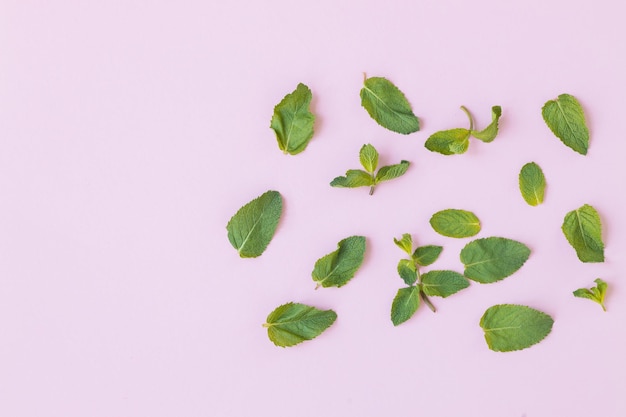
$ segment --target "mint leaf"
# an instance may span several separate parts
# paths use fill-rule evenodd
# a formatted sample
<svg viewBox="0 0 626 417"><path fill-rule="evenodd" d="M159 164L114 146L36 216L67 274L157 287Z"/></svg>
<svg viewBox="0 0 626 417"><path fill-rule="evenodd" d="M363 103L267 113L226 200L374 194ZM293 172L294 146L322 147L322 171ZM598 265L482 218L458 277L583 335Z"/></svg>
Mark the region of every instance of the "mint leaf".
<svg viewBox="0 0 626 417"><path fill-rule="evenodd" d="M396 326L410 319L418 308L420 303L419 292L419 288L413 286L399 289L392 303L391 316L392 323Z"/></svg>
<svg viewBox="0 0 626 417"><path fill-rule="evenodd" d="M581 207L566 214L562 227L562 231L570 244L575 250L580 261L587 263L590 262L604 262L604 244L602 240L602 230L601 221L598 212L591 206L586 204Z"/></svg>
<svg viewBox="0 0 626 417"><path fill-rule="evenodd" d="M472 130L471 135L477 139L487 143L492 142L498 134L498 125L500 117L501 117L502 111L500 106L492 106L492 123L481 131Z"/></svg>
<svg viewBox="0 0 626 417"><path fill-rule="evenodd" d="M480 221L473 212L457 209L446 209L433 214L430 220L430 224L436 232L444 236L458 238L470 237L475 235L480 232L481 228Z"/></svg>
<svg viewBox="0 0 626 417"><path fill-rule="evenodd" d="M411 255L412 249L412 238L410 234L403 234L401 238L402 239L397 240L399 239L394 238L394 242L397 246L408 254Z"/></svg>
<svg viewBox="0 0 626 417"><path fill-rule="evenodd" d="M506 352L519 350L527 348L541 341L551 332L554 321L550 316L540 311L526 306L507 304L503 304L490 307L485 312L480 321L480 326L484 331L487 344L491 350L501 352Z"/></svg>
<svg viewBox="0 0 626 417"><path fill-rule="evenodd" d="M416 268L414 264L411 260L405 259L401 259L398 264L397 269L398 273L405 283L410 286L414 284L417 280L417 272Z"/></svg>
<svg viewBox="0 0 626 417"><path fill-rule="evenodd" d="M429 296L437 296L445 298L469 286L468 280L461 274L454 271L446 270L434 270L426 273L421 276L421 287L424 293Z"/></svg>
<svg viewBox="0 0 626 417"><path fill-rule="evenodd" d="M364 186L370 186L374 185L375 180L371 175L364 171L360 170L349 170L346 172L346 176L340 176L335 178L331 181L330 185L334 187L349 188L354 188Z"/></svg>
<svg viewBox="0 0 626 417"><path fill-rule="evenodd" d="M439 153L444 155L461 154L465 153L467 151L469 144L470 132L468 129L458 128L457 129L453 129L436 132L429 137L425 143L425 147L430 151Z"/></svg>
<svg viewBox="0 0 626 417"><path fill-rule="evenodd" d="M419 120L414 114L408 101L405 96L395 85L385 78L379 77L365 78L364 86L361 90L360 94L362 106L366 109L372 119L373 119L381 126L392 131L403 134L409 134L419 130Z"/></svg>
<svg viewBox="0 0 626 417"><path fill-rule="evenodd" d="M366 239L362 236L352 236L339 241L337 250L319 259L315 264L312 274L313 280L323 287L340 287L346 284L355 274L363 262L366 245Z"/></svg>
<svg viewBox="0 0 626 417"><path fill-rule="evenodd" d="M443 249L442 246L428 245L426 246L418 247L411 256L414 262L421 266L429 266L437 260Z"/></svg>
<svg viewBox="0 0 626 417"><path fill-rule="evenodd" d="M388 166L384 166L380 168L376 175L376 184L385 181L397 178L405 174L411 162L403 160L398 164Z"/></svg>
<svg viewBox="0 0 626 417"><path fill-rule="evenodd" d="M599 278L594 281L597 285L589 289L585 288L581 288L574 291L573 294L576 297L589 299L597 303L601 306L604 311L606 311L606 308L604 304L604 301L608 285L606 282Z"/></svg>
<svg viewBox="0 0 626 417"><path fill-rule="evenodd" d="M537 206L543 202L546 185L545 177L541 168L535 162L530 162L523 166L519 174L519 186L522 196L527 203L532 206Z"/></svg>
<svg viewBox="0 0 626 417"><path fill-rule="evenodd" d="M479 283L492 283L503 279L511 275L519 269L526 261L530 255L530 249L523 244L514 240L500 237L488 237L469 242L462 250L460 254L461 261L465 266L464 276Z"/></svg>
<svg viewBox="0 0 626 417"><path fill-rule="evenodd" d="M230 220L226 227L228 234L228 238L231 244L239 253L242 258L258 257L264 252L275 233L282 211L282 196L276 191L268 191L240 208Z"/></svg>
<svg viewBox="0 0 626 417"><path fill-rule="evenodd" d="M263 326L267 328L269 338L276 346L285 347L293 346L307 340L310 340L318 336L335 322L337 316L335 312L331 310L320 310L314 307L303 304L291 302L280 306L270 313L267 318L266 322Z"/></svg>
<svg viewBox="0 0 626 417"><path fill-rule="evenodd" d="M583 155L587 154L589 143L589 131L586 124L583 109L576 98L568 94L560 94L557 99L546 102L542 109L542 115L544 120L550 129L566 146Z"/></svg>
<svg viewBox="0 0 626 417"><path fill-rule="evenodd" d="M362 147L360 151L360 160L361 164L365 169L369 173L374 173L377 167L378 163L378 159L379 155L377 151L371 144L367 144Z"/></svg>
<svg viewBox="0 0 626 417"><path fill-rule="evenodd" d="M279 148L286 154L288 153L294 155L304 151L314 133L313 127L314 127L315 116L310 112L309 108L312 97L311 90L306 85L299 83L296 89L291 93L286 95L280 103L275 106L273 115L270 126L275 132Z"/></svg>

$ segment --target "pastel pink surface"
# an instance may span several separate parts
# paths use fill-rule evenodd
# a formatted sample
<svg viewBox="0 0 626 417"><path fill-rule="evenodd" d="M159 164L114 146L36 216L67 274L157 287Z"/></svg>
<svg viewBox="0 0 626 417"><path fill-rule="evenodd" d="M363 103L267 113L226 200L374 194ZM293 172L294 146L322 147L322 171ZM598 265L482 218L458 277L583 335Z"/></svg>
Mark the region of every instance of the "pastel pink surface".
<svg viewBox="0 0 626 417"><path fill-rule="evenodd" d="M624 8L619 2L446 0L434 2L315 1L147 2L7 1L0 16L0 196L0 416L345 416L620 417L626 415L624 392L626 229L622 129L625 91ZM441 259L430 268L463 270L457 253L470 239L456 240L437 235L427 222L433 213L446 207L473 210L483 222L481 237L496 235L524 241L533 251L527 264L512 277L493 285L475 285L447 299L435 299L437 314L421 308L413 319L394 329L389 318L391 300L402 282L394 269L402 254L392 242L403 233L412 233L417 243L445 246ZM548 339L527 350L505 354L488 351L478 322L486 307L501 303L520 303L545 311L556 320ZM226 238L225 224L240 206L270 188L282 192L286 206L276 236L260 259L240 259ZM286 350L273 346L261 325L272 309L290 300L336 310L339 320L318 339ZM269 127L272 109L300 81L312 88L317 132L304 154L283 156ZM422 124L422 131L405 137L379 127L360 106L359 96L364 74L389 78L405 92ZM551 134L541 118L541 105L561 93L575 94L584 106L592 136L587 157L574 153ZM315 260L334 249L339 239L356 234L367 236L367 258L354 280L341 289L314 289L311 273ZM490 145L473 140L466 155L446 157L427 151L422 144L433 131L466 125L460 105L470 108L479 126L488 124L491 105L503 106L500 136ZM559 230L565 213L586 203L601 213L607 261L601 264L581 264ZM407 159L413 163L404 177L381 185L370 198L366 189L335 189L328 182L358 164L358 150L366 142L378 147L383 165ZM531 160L542 166L548 181L546 200L539 208L525 205L516 186L520 167ZM576 288L591 285L598 276L609 282L608 311L571 295Z"/></svg>

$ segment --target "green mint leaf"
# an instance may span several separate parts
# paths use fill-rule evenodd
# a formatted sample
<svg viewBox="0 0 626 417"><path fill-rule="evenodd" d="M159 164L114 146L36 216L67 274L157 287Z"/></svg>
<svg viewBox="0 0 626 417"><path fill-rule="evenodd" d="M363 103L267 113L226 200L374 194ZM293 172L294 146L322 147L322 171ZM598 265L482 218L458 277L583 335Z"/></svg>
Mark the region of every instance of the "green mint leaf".
<svg viewBox="0 0 626 417"><path fill-rule="evenodd" d="M522 243L510 239L499 237L488 237L469 242L462 250L460 254L461 261L465 267L464 275L468 278L480 283L492 283L503 279L511 275L519 269L526 261L530 255L530 249Z"/></svg>
<svg viewBox="0 0 626 417"><path fill-rule="evenodd" d="M376 170L378 163L378 159L379 155L377 151L371 144L367 144L362 147L360 151L360 160L361 164L367 172L372 173Z"/></svg>
<svg viewBox="0 0 626 417"><path fill-rule="evenodd" d="M429 296L437 296L445 298L469 286L469 281L461 274L454 271L446 270L434 270L426 273L421 276L421 285L424 293Z"/></svg>
<svg viewBox="0 0 626 417"><path fill-rule="evenodd" d="M277 227L282 211L282 196L276 191L268 191L240 208L230 220L226 227L228 234L228 238L233 247L239 252L240 257L245 258L252 258L260 256L265 250L273 237Z"/></svg>
<svg viewBox="0 0 626 417"><path fill-rule="evenodd" d="M463 238L473 236L480 232L481 228L480 221L474 213L468 211L456 209L446 209L433 214L430 220L430 224L436 232L444 236L456 238Z"/></svg>
<svg viewBox="0 0 626 417"><path fill-rule="evenodd" d="M415 286L408 287L399 289L392 303L391 316L392 323L396 326L410 319L417 310L420 303L419 288Z"/></svg>
<svg viewBox="0 0 626 417"><path fill-rule="evenodd" d="M353 278L356 272L362 264L366 247L366 239L362 236L352 236L342 240L338 244L338 249L324 256L317 261L312 272L313 279L319 286L326 287L340 287L344 285Z"/></svg>
<svg viewBox="0 0 626 417"><path fill-rule="evenodd" d="M485 312L480 321L480 326L484 331L487 344L491 350L501 352L506 352L519 350L527 348L541 341L551 332L554 321L550 316L542 312L526 306L506 304L491 306Z"/></svg>
<svg viewBox="0 0 626 417"><path fill-rule="evenodd" d="M587 154L589 143L589 132L585 120L584 113L582 107L576 98L568 94L560 94L557 99L546 102L542 109L542 115L544 120L550 129L566 146L583 155Z"/></svg>
<svg viewBox="0 0 626 417"><path fill-rule="evenodd" d="M420 266L429 266L437 260L443 249L444 248L440 246L430 245L418 247L412 255L412 259Z"/></svg>
<svg viewBox="0 0 626 417"><path fill-rule="evenodd" d="M411 260L401 259L398 264L397 269L398 273L405 283L410 286L414 284L417 280L417 273L415 265Z"/></svg>
<svg viewBox="0 0 626 417"><path fill-rule="evenodd" d="M405 174L411 162L403 160L398 164L381 167L378 171L376 175L376 182L378 183L389 180L394 179L401 176Z"/></svg>
<svg viewBox="0 0 626 417"><path fill-rule="evenodd" d="M530 162L523 166L519 174L519 186L522 196L527 203L532 206L537 206L543 202L546 185L545 177L541 168L535 162Z"/></svg>
<svg viewBox="0 0 626 417"><path fill-rule="evenodd" d="M604 304L605 295L608 288L608 284L604 281L599 278L594 281L597 285L589 289L585 288L581 288L574 291L573 294L576 297L589 299L597 303L601 306L604 311L606 311L606 308Z"/></svg>
<svg viewBox="0 0 626 417"><path fill-rule="evenodd" d="M601 221L598 212L591 206L586 204L581 207L566 214L562 227L562 231L570 244L575 250L579 260L586 263L597 262L604 262L604 244L602 240L602 230Z"/></svg>
<svg viewBox="0 0 626 417"><path fill-rule="evenodd" d="M447 130L436 132L430 136L425 143L425 147L430 151L439 153L445 155L462 154L466 152L469 146L470 130L461 128Z"/></svg>
<svg viewBox="0 0 626 417"><path fill-rule="evenodd" d="M492 120L491 124L481 131L472 130L471 135L477 139L487 143L492 142L496 137L498 133L498 125L500 117L501 117L502 111L500 106L492 106Z"/></svg>
<svg viewBox="0 0 626 417"><path fill-rule="evenodd" d="M399 239L394 238L394 243L401 249L409 255L411 255L412 249L412 236L409 234L403 234L401 238L402 239L397 240Z"/></svg>
<svg viewBox="0 0 626 417"><path fill-rule="evenodd" d="M310 112L309 108L312 97L311 91L306 85L299 83L296 89L291 93L286 95L280 103L275 106L273 115L270 126L275 132L279 148L286 154L288 153L294 155L304 151L306 147L313 135L315 116Z"/></svg>
<svg viewBox="0 0 626 417"><path fill-rule="evenodd" d="M330 185L334 187L349 188L354 188L364 186L370 186L374 185L374 180L371 175L364 171L360 170L348 170L345 176L336 177L331 181Z"/></svg>
<svg viewBox="0 0 626 417"><path fill-rule="evenodd" d="M362 106L366 109L370 116L381 126L392 131L403 134L409 134L419 130L419 120L414 114L408 101L405 96L395 85L385 78L379 77L366 78L360 93L361 101Z"/></svg>
<svg viewBox="0 0 626 417"><path fill-rule="evenodd" d="M270 313L267 318L266 322L263 326L267 328L269 338L276 346L283 347L289 347L314 338L318 336L335 322L337 316L335 312L331 310L321 310L314 307L302 304L291 302L280 306Z"/></svg>

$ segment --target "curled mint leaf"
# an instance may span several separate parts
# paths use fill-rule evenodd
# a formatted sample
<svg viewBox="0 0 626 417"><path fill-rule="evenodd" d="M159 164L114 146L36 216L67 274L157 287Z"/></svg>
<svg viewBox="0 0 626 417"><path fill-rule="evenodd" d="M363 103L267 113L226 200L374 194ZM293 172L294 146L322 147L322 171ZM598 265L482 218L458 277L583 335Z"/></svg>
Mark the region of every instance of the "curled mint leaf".
<svg viewBox="0 0 626 417"><path fill-rule="evenodd" d="M485 312L480 321L480 325L484 332L485 339L489 348L494 351L503 352L515 351L527 348L541 341L551 332L554 321L550 316L538 310L526 306L507 304L503 304L490 307Z"/></svg>
<svg viewBox="0 0 626 417"><path fill-rule="evenodd" d="M436 232L444 236L456 238L462 238L474 236L480 232L481 228L480 221L473 212L457 209L447 209L434 213L430 220L430 224Z"/></svg>
<svg viewBox="0 0 626 417"><path fill-rule="evenodd" d="M469 242L462 250L460 255L461 261L465 267L464 276L479 283L492 283L503 279L511 275L519 269L526 261L530 255L530 249L522 243L510 239L499 237L488 237Z"/></svg>
<svg viewBox="0 0 626 417"><path fill-rule="evenodd" d="M391 319L394 326L396 326L410 319L418 309L420 302L420 291L418 287L414 286L399 289L392 303L391 314Z"/></svg>
<svg viewBox="0 0 626 417"><path fill-rule="evenodd" d="M340 176L335 178L331 181L330 185L334 187L347 188L354 188L364 186L373 186L375 181L370 174L362 170L348 170L345 176Z"/></svg>
<svg viewBox="0 0 626 417"><path fill-rule="evenodd" d="M411 255L412 249L412 236L409 234L403 234L401 238L402 239L398 239L394 238L394 243L401 249L408 254Z"/></svg>
<svg viewBox="0 0 626 417"><path fill-rule="evenodd" d="M498 126L499 120L502 114L501 106L492 106L492 120L491 124L481 131L472 130L471 135L477 139L487 143L492 142L496 137L498 133Z"/></svg>
<svg viewBox="0 0 626 417"><path fill-rule="evenodd" d="M309 108L312 97L312 92L306 85L299 83L296 89L291 93L286 95L279 104L275 106L273 115L270 126L275 132L279 148L286 154L295 155L305 150L314 133L314 128L315 116L311 113Z"/></svg>
<svg viewBox="0 0 626 417"><path fill-rule="evenodd" d="M456 293L461 290L467 288L469 284L468 280L461 274L457 272L448 270L434 270L423 274L421 277L421 287L424 293L429 296L438 296L444 298Z"/></svg>
<svg viewBox="0 0 626 417"><path fill-rule="evenodd" d="M312 274L313 279L319 286L326 287L340 287L344 285L353 278L356 272L362 264L366 247L366 239L362 236L352 236L342 240L338 244L338 249L319 259L315 264Z"/></svg>
<svg viewBox="0 0 626 417"><path fill-rule="evenodd" d="M579 260L586 263L597 262L604 262L604 244L602 238L602 227L600 217L597 211L591 206L586 204L581 207L566 214L562 227L562 231L570 244L575 250Z"/></svg>
<svg viewBox="0 0 626 417"><path fill-rule="evenodd" d="M375 180L377 184L381 182L391 180L399 177L405 174L408 169L410 162L403 159L399 164L390 165L381 167L379 171L377 172Z"/></svg>
<svg viewBox="0 0 626 417"><path fill-rule="evenodd" d="M228 238L231 244L239 253L240 257L245 258L252 258L260 256L266 249L274 235L282 212L282 196L276 191L268 191L249 202L238 210L235 215L231 218L226 227L228 234Z"/></svg>
<svg viewBox="0 0 626 417"><path fill-rule="evenodd" d="M437 260L443 249L444 248L440 246L430 245L422 246L417 248L412 255L412 259L417 265L424 266L429 266Z"/></svg>
<svg viewBox="0 0 626 417"><path fill-rule="evenodd" d="M546 185L545 177L541 168L535 162L530 162L523 166L519 174L519 186L522 196L527 203L532 206L536 206L543 203Z"/></svg>
<svg viewBox="0 0 626 417"><path fill-rule="evenodd" d="M418 118L414 114L408 101L405 96L395 85L385 78L381 77L372 77L364 79L364 85L360 92L361 102L362 106L366 109L372 119L373 119L381 126L392 131L403 134L409 134L418 131L420 127Z"/></svg>
<svg viewBox="0 0 626 417"><path fill-rule="evenodd" d="M269 314L264 325L267 329L269 338L276 346L283 347L289 347L314 338L318 336L335 322L337 316L335 312L331 310L321 310L308 305L291 302L280 306Z"/></svg>
<svg viewBox="0 0 626 417"><path fill-rule="evenodd" d="M405 283L410 286L414 284L417 280L417 270L415 264L411 260L405 259L401 259L398 264L397 269L398 273Z"/></svg>
<svg viewBox="0 0 626 417"><path fill-rule="evenodd" d="M574 291L573 294L575 297L584 298L591 300L597 303L601 306L604 311L606 311L606 308L604 302L605 297L608 286L606 282L599 278L593 281L597 284L589 289L585 288L581 288Z"/></svg>
<svg viewBox="0 0 626 417"><path fill-rule="evenodd" d="M586 155L588 151L589 141L589 131L585 119L583 108L574 96L567 94L560 94L557 99L546 102L542 109L542 115L545 122L553 133L567 146L582 155Z"/></svg>

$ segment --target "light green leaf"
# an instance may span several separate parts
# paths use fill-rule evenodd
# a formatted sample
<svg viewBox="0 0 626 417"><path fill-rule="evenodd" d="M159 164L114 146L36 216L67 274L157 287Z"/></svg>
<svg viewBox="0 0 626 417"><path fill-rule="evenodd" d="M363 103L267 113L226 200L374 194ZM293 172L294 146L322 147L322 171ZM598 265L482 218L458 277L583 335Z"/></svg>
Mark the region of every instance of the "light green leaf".
<svg viewBox="0 0 626 417"><path fill-rule="evenodd" d="M419 120L414 114L408 101L403 93L393 84L387 79L380 77L372 77L366 79L360 93L361 101L362 106L366 109L370 116L380 125L392 131L403 134L409 134L419 130Z"/></svg>
<svg viewBox="0 0 626 417"><path fill-rule="evenodd" d="M266 322L263 326L267 328L269 338L276 346L285 347L289 347L307 340L311 340L319 335L334 323L337 317L336 313L331 310L321 310L314 307L302 304L291 302L280 306L270 313L267 318Z"/></svg>
<svg viewBox="0 0 626 417"><path fill-rule="evenodd" d="M551 332L554 321L550 316L542 312L526 306L507 304L503 304L490 307L485 312L480 321L480 326L484 331L487 344L491 350L501 352L506 352L519 350L527 348L541 341Z"/></svg>
<svg viewBox="0 0 626 417"><path fill-rule="evenodd" d="M378 171L376 177L376 182L378 183L396 178L401 176L405 174L410 164L411 163L403 159L400 164L396 164L388 166L381 167Z"/></svg>
<svg viewBox="0 0 626 417"><path fill-rule="evenodd" d="M546 185L546 181L542 169L535 162L531 162L524 165L521 170L519 176L519 186L522 196L527 203L532 206L537 206L543 202Z"/></svg>
<svg viewBox="0 0 626 417"><path fill-rule="evenodd" d="M461 154L465 153L469 147L470 130L461 128L446 130L437 132L430 136L425 143L425 147L430 151L439 153L444 155Z"/></svg>
<svg viewBox="0 0 626 417"><path fill-rule="evenodd" d="M409 234L403 234L401 238L402 239L397 240L399 239L394 238L394 243L401 249L408 254L411 255L412 249L412 236Z"/></svg>
<svg viewBox="0 0 626 417"><path fill-rule="evenodd" d="M339 241L337 250L319 259L315 264L312 274L313 280L323 287L340 287L346 284L349 280L353 278L356 272L362 264L366 247L366 239L362 236L352 236Z"/></svg>
<svg viewBox="0 0 626 417"><path fill-rule="evenodd" d="M446 270L434 270L426 273L421 276L422 291L429 296L437 296L445 298L469 286L469 281L461 274L454 271Z"/></svg>
<svg viewBox="0 0 626 417"><path fill-rule="evenodd" d="M542 109L542 115L544 120L550 129L566 146L583 155L587 154L589 143L589 132L585 120L584 112L582 107L576 98L568 94L560 94L557 99L546 102Z"/></svg>
<svg viewBox="0 0 626 417"><path fill-rule="evenodd" d="M391 315L391 319L395 327L396 326L410 319L418 308L420 303L419 294L419 288L415 286L408 287L399 289L392 303Z"/></svg>
<svg viewBox="0 0 626 417"><path fill-rule="evenodd" d="M362 170L348 170L345 176L336 177L331 181L330 185L334 187L349 188L354 188L364 186L370 186L374 185L374 179L371 175L366 172Z"/></svg>
<svg viewBox="0 0 626 417"><path fill-rule="evenodd" d="M471 133L473 137L487 143L492 142L496 137L498 133L498 125L500 117L501 117L502 111L500 106L492 106L492 120L491 124L481 131L472 130Z"/></svg>
<svg viewBox="0 0 626 417"><path fill-rule="evenodd" d="M422 246L417 248L413 254L412 258L418 265L425 266L429 266L437 260L443 249L444 248L440 246L430 245Z"/></svg>
<svg viewBox="0 0 626 417"><path fill-rule="evenodd" d="M309 108L312 97L311 91L306 85L299 83L296 89L291 93L286 95L280 103L275 106L273 115L270 126L275 132L279 147L286 154L288 153L294 155L304 151L314 133L313 127L314 127L315 116L310 112Z"/></svg>
<svg viewBox="0 0 626 417"><path fill-rule="evenodd" d="M367 144L362 147L360 151L360 162L367 172L372 173L376 170L378 163L378 159L379 155L377 151L371 144Z"/></svg>
<svg viewBox="0 0 626 417"><path fill-rule="evenodd" d="M242 258L258 257L264 252L275 233L282 211L282 196L276 191L268 191L240 208L230 220L226 227L228 234L228 238L233 247L237 250Z"/></svg>
<svg viewBox="0 0 626 417"><path fill-rule="evenodd" d="M460 255L461 261L465 266L464 275L470 279L482 283L492 283L503 279L511 275L519 269L526 261L530 255L530 249L522 243L510 239L499 237L488 237L469 242L462 250Z"/></svg>
<svg viewBox="0 0 626 417"><path fill-rule="evenodd" d="M562 230L568 241L575 250L579 259L583 262L604 262L604 244L602 240L602 230L601 221L598 212L591 206L586 204L581 207L568 213L565 217L562 227Z"/></svg>
<svg viewBox="0 0 626 417"><path fill-rule="evenodd" d="M480 221L475 214L469 211L454 209L446 209L433 214L430 220L430 224L436 232L447 237L462 238L473 236L480 232L481 228Z"/></svg>
<svg viewBox="0 0 626 417"><path fill-rule="evenodd" d="M604 304L605 295L608 288L608 284L604 281L599 278L594 281L597 285L589 289L585 288L581 288L574 291L573 294L576 297L589 299L597 303L601 306L604 311L606 311L606 308Z"/></svg>
<svg viewBox="0 0 626 417"><path fill-rule="evenodd" d="M403 280L408 286L412 285L416 282L417 278L417 272L414 263L410 260L405 259L401 259L398 264L397 269L398 273Z"/></svg>

